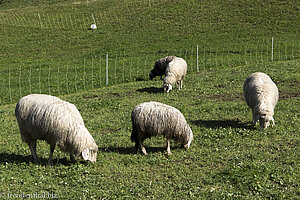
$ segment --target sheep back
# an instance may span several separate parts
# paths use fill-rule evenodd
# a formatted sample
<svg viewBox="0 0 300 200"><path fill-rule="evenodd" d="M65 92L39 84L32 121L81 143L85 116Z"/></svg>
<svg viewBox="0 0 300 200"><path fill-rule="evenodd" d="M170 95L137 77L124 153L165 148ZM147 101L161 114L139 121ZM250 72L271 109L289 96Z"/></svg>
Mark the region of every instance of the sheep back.
<svg viewBox="0 0 300 200"><path fill-rule="evenodd" d="M187 72L187 64L185 60L177 57L171 61L167 66L166 71L166 75L163 82L163 87L165 92L170 92L168 91L172 90L172 85L174 85L176 83L177 88L180 89L182 88L182 84Z"/></svg>
<svg viewBox="0 0 300 200"><path fill-rule="evenodd" d="M40 140L44 140L51 144L57 144L61 150L67 153L74 154L77 156L86 148L90 148L97 151L98 148L93 138L86 128L83 120L77 108L72 104L50 95L35 94L31 94L20 99L15 108L15 115L19 125L22 141L29 143L32 141Z"/></svg>
<svg viewBox="0 0 300 200"><path fill-rule="evenodd" d="M165 75L166 68L168 63L172 61L172 60L177 57L175 56L166 56L168 57L161 58L155 62L154 68L151 70L149 76L151 81L155 76L161 76Z"/></svg>
<svg viewBox="0 0 300 200"><path fill-rule="evenodd" d="M187 123L182 113L177 109L168 105L157 102L146 102L138 105L133 109L131 115L133 131L132 130L131 140L136 142L140 139L144 140L153 136L164 135L166 138L173 139L179 142L184 145L191 142L193 138L193 134L191 129Z"/></svg>

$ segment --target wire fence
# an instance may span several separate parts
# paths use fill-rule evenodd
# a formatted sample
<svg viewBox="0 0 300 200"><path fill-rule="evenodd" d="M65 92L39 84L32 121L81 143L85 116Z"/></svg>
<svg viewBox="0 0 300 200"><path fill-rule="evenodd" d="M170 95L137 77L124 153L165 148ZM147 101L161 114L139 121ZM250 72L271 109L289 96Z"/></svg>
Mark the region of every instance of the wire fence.
<svg viewBox="0 0 300 200"><path fill-rule="evenodd" d="M203 44L190 49L175 51L171 52L130 54L123 53L117 54L112 54L94 55L82 60L71 60L67 62L29 63L21 63L17 67L13 66L1 67L1 98L0 100L1 104L13 103L26 94L35 93L44 93L54 95L60 95L73 93L89 89L98 88L109 85L124 83L134 81L143 81L149 79L149 72L154 66L155 60L169 55L173 55L184 58L188 64L188 73L196 72L200 70L244 65L248 64L263 63L267 64L273 61L290 60L300 59L300 47L299 43L295 46L287 44L283 41L278 41L271 39L267 41L258 41L256 46L240 43L225 44L223 48L215 48L210 44Z"/></svg>
<svg viewBox="0 0 300 200"><path fill-rule="evenodd" d="M173 55L184 58L188 64L188 73L192 73L205 69L236 66L254 63L267 63L284 60L291 60L300 59L300 41L275 37L276 38L259 39L253 42L231 42L215 45L215 43L206 41L195 46L182 49L165 52L147 52L98 54L82 59L75 59L67 61L36 61L20 62L16 61L0 68L0 105L16 102L22 96L32 93L44 93L54 95L59 95L68 94L88 89L98 88L108 85L124 83L132 81L137 81L148 80L149 71L152 69L156 60L169 55ZM8 12L0 12L0 24L5 25L2 27L21 27L21 33L14 33L8 29L3 29L3 33L0 37L5 48L10 48L11 42L15 37L19 37L24 31L28 32L32 31L34 37L40 36L39 31L45 29L50 29L50 34L54 31L66 29L81 30L89 28L92 23L97 24L109 24L120 21L116 13L95 13L91 14L81 13L44 13L34 12L23 14ZM150 7L162 0L157 1L141 1L140 3ZM127 3L122 6L129 10L133 10L136 6Z"/></svg>
<svg viewBox="0 0 300 200"><path fill-rule="evenodd" d="M154 6L166 1L164 0L153 0L133 1L127 0L114 5L114 6L119 7L118 12L108 10L101 12L95 12L91 13L85 12L86 13L78 12L68 12L60 13L48 11L47 13L42 11L41 12L19 13L8 11L9 12L4 11L0 12L0 24L4 24L8 25L12 27L29 27L33 28L54 29L58 30L59 29L86 29L92 25L90 24L104 24L109 23L120 22L120 18L117 14L122 12L127 13L132 13L136 12L136 9L140 7L156 7Z"/></svg>

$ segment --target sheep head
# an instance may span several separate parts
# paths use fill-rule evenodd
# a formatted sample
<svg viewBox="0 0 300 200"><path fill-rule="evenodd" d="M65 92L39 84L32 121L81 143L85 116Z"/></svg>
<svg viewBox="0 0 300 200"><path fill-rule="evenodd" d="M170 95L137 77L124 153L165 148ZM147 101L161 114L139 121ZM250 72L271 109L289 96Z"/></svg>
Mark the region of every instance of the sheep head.
<svg viewBox="0 0 300 200"><path fill-rule="evenodd" d="M193 140L193 133L190 127L189 126L189 131L188 129L189 133L187 135L187 139L186 137L187 140L182 144L186 150L189 149L190 145Z"/></svg>
<svg viewBox="0 0 300 200"><path fill-rule="evenodd" d="M172 85L168 83L164 83L163 88L165 93L170 93L168 92L172 90Z"/></svg>
<svg viewBox="0 0 300 200"><path fill-rule="evenodd" d="M94 148L89 147L91 148L86 148L82 151L82 155L81 153L83 159L86 160L88 160L92 162L96 162L98 147Z"/></svg>
<svg viewBox="0 0 300 200"><path fill-rule="evenodd" d="M270 125L270 121L274 122L273 123L273 125L275 125L274 120L275 119L271 116L264 114L263 114L259 116L259 121L260 127L261 129L265 129Z"/></svg>

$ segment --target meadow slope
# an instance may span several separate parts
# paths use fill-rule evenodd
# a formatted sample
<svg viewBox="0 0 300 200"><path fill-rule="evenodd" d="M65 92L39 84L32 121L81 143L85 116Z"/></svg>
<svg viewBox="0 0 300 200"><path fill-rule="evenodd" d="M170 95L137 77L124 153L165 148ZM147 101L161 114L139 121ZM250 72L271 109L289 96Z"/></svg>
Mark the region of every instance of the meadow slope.
<svg viewBox="0 0 300 200"><path fill-rule="evenodd" d="M300 2L296 0L265 1L175 0L77 0L1 0L0 5L0 124L0 199L38 195L63 199L267 199L299 199L300 175L299 155L300 59ZM85 162L79 158L77 164L70 163L69 157L57 148L54 153L54 166L48 166L49 145L42 141L38 143L37 153L41 159L41 163L33 163L28 145L22 143L14 113L15 104L20 97L30 93L45 93L57 96L76 105L83 117L87 127L99 146L98 156L95 164ZM144 101L157 101L176 107L184 114L194 133L194 139L188 152L180 148L178 144L172 143L172 155L168 157L165 150L166 140L160 137L145 140L148 157L135 153L134 145L130 140L131 128L130 113L134 106ZM256 71L266 72L278 86L280 94L274 117L276 125L261 132L257 126L251 125L251 112L243 98L242 85L247 76ZM157 59L171 54L185 58L188 64L188 71L183 90L174 90L169 94L162 93L162 82L157 78L153 81L148 81L148 74ZM106 54L109 67L109 81L107 87L105 78ZM199 45L199 71L196 70L196 49ZM90 25L96 22L98 29L89 30ZM274 37L274 52L271 56L271 41Z"/></svg>
<svg viewBox="0 0 300 200"><path fill-rule="evenodd" d="M85 163L80 158L78 164L71 164L67 155L63 153L57 148L54 154L54 167L47 166L47 160L49 153L49 146L44 142L38 142L38 154L42 159L40 164L33 164L27 144L22 144L14 114L14 104L0 106L1 118L0 159L1 182L0 191L4 193L16 194L23 193L28 194L37 193L54 194L63 199L72 199L80 197L84 199L146 199L172 199L177 198L204 199L227 198L249 199L258 198L295 199L299 197L299 127L299 82L300 78L299 67L299 60L296 61L277 62L267 66L261 64L249 66L240 66L217 70L203 70L199 73L188 74L182 91L175 90L168 94L162 93L162 81L140 81L118 85L61 96L62 99L72 102L77 106L83 117L88 128L99 146L98 159L95 164ZM194 140L189 151L179 148L178 144L172 143L172 155L168 157L165 150L166 140L161 137L144 140L149 155L145 156L135 153L134 145L130 140L131 126L130 113L134 106L144 101L157 101L168 104L177 108L184 114L194 133ZM254 71L266 71L277 84L280 92L280 100L276 108L274 117L276 125L261 132L258 127L251 125L251 112L244 100L242 92L242 85L245 78Z"/></svg>

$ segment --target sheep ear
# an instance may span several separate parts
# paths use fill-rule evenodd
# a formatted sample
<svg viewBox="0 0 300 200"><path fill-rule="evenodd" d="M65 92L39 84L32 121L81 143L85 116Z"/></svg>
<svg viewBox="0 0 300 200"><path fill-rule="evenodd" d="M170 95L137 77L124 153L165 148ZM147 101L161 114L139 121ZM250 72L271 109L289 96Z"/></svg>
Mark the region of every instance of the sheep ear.
<svg viewBox="0 0 300 200"><path fill-rule="evenodd" d="M90 152L88 148L87 148L83 150L82 155L83 159L85 160L89 160L90 156Z"/></svg>

